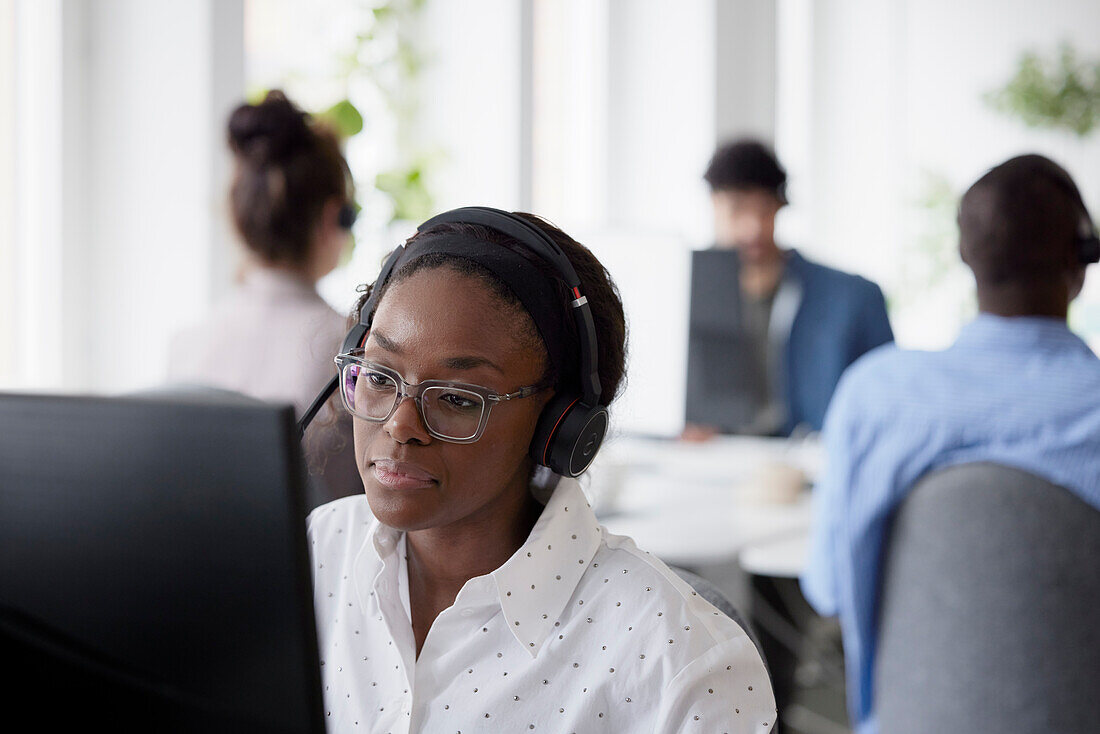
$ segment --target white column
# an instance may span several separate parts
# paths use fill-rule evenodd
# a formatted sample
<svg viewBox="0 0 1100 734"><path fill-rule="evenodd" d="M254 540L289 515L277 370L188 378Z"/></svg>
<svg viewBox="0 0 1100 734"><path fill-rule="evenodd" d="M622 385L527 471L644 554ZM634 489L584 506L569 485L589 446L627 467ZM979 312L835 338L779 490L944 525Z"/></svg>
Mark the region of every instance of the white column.
<svg viewBox="0 0 1100 734"><path fill-rule="evenodd" d="M12 283L15 308L10 313L14 335L14 382L18 388L60 388L61 378L57 370L46 370L51 350L65 339L61 294L63 290L61 209L64 205L65 172L62 157L63 122L65 109L62 98L63 37L61 0L17 0L14 9L15 38L14 51L14 181Z"/></svg>
<svg viewBox="0 0 1100 734"><path fill-rule="evenodd" d="M521 42L524 4L513 0L471 0L467 2L431 2L425 8L419 46L431 54L419 86L421 116L415 131L424 147L442 152L433 165L432 183L438 210L478 204L512 210L520 206L523 188L520 182L523 139L520 128L523 112L521 98L522 71Z"/></svg>
<svg viewBox="0 0 1100 734"><path fill-rule="evenodd" d="M777 11L775 2L754 0L716 0L714 5L715 61L715 115L716 135L719 141L742 136L753 136L771 142L775 134L776 89Z"/></svg>
<svg viewBox="0 0 1100 734"><path fill-rule="evenodd" d="M15 0L0 0L0 388L14 383L16 366L15 359L16 292L14 202L15 186Z"/></svg>

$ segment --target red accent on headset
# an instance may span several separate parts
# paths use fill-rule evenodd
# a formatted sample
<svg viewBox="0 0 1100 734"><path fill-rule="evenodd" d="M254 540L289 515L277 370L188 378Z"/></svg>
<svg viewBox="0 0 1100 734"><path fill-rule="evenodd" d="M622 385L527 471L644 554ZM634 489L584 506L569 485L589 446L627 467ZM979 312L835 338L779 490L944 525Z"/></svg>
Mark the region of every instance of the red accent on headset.
<svg viewBox="0 0 1100 734"><path fill-rule="evenodd" d="M581 298L581 294L578 286L573 288L573 293L575 297L577 299Z"/></svg>
<svg viewBox="0 0 1100 734"><path fill-rule="evenodd" d="M551 442L556 432L558 426L571 409L579 400L579 398L577 398L562 412L555 424L548 437L546 445L544 448L544 452L542 461L543 465L546 465L548 449Z"/></svg>

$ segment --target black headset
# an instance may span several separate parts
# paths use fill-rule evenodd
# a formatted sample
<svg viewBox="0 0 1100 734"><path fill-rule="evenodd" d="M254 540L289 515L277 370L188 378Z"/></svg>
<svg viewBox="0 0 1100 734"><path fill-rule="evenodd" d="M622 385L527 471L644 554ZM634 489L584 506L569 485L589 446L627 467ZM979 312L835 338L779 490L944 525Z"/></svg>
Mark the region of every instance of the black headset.
<svg viewBox="0 0 1100 734"><path fill-rule="evenodd" d="M1100 262L1100 238L1086 210L1082 217L1077 234L1076 245L1079 261L1086 265Z"/></svg>
<svg viewBox="0 0 1100 734"><path fill-rule="evenodd" d="M358 207L353 203L345 203L339 208L337 219L338 224L342 229L351 230L358 216Z"/></svg>
<svg viewBox="0 0 1100 734"><path fill-rule="evenodd" d="M565 477L576 477L585 471L594 459L608 428L608 412L599 402L601 387L598 371L596 333L590 307L580 288L580 282L569 259L557 244L538 227L511 213L487 207L464 207L439 214L418 226L418 233L445 222L485 226L514 238L554 268L574 296L570 304L580 343L580 394L569 391L559 391L539 415L529 454L535 462ZM348 333L341 348L342 354L365 344L380 293L405 250L402 244L388 257L360 311L359 321ZM299 422L299 434L304 433L305 428L338 385L338 377L334 377L316 398Z"/></svg>
<svg viewBox="0 0 1100 734"><path fill-rule="evenodd" d="M1084 265L1100 262L1100 238L1078 187L1067 173L1051 170L1046 167L1035 167L1035 171L1049 180L1066 193L1076 204L1080 210L1080 217L1075 239L1075 249L1079 262Z"/></svg>

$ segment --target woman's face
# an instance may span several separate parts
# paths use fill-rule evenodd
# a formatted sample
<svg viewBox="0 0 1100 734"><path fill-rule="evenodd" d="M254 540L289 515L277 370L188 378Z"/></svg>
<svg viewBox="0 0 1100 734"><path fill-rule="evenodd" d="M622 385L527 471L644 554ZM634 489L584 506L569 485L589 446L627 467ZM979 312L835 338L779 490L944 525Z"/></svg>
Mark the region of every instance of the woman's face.
<svg viewBox="0 0 1100 734"><path fill-rule="evenodd" d="M496 500L512 492L526 492L532 464L527 455L537 417L550 396L549 389L526 398L494 404L480 440L470 444L447 443L427 434L413 399L404 399L390 419L383 424L354 419L354 436L357 461L371 509L384 524L403 530L421 530L491 516ZM431 379L448 380L487 387L502 395L540 382L545 367L542 348L523 336L525 314L499 300L480 280L445 267L421 270L389 287L378 307L364 349L364 358L397 371L410 385Z"/></svg>

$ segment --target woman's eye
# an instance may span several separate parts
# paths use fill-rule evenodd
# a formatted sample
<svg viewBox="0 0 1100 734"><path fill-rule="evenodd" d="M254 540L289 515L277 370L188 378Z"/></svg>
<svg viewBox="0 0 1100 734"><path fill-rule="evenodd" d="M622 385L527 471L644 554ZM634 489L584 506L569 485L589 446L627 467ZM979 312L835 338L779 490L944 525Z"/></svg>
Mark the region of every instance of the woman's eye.
<svg viewBox="0 0 1100 734"><path fill-rule="evenodd" d="M446 393L439 399L450 407L462 410L471 410L479 406L476 401L461 395L453 393Z"/></svg>
<svg viewBox="0 0 1100 734"><path fill-rule="evenodd" d="M386 389L393 386L393 380L385 374L376 372L368 372L365 373L367 384L371 387L378 389Z"/></svg>

